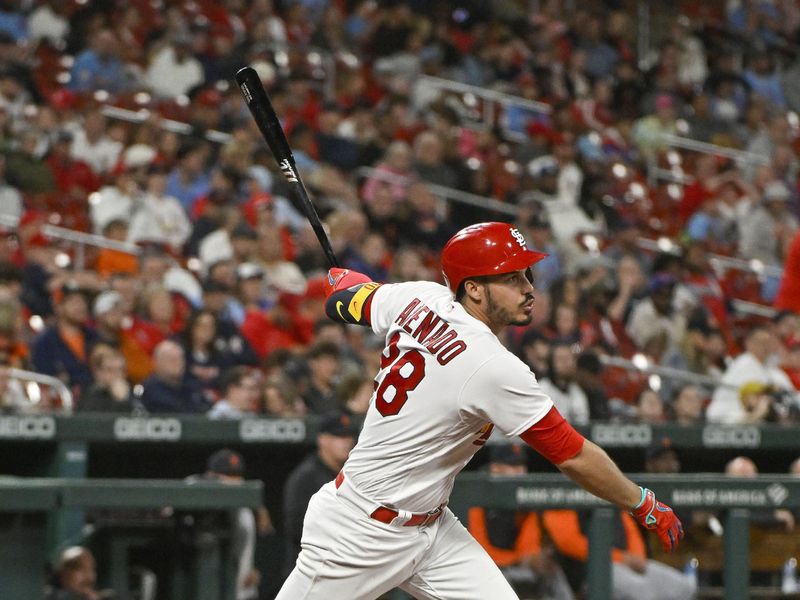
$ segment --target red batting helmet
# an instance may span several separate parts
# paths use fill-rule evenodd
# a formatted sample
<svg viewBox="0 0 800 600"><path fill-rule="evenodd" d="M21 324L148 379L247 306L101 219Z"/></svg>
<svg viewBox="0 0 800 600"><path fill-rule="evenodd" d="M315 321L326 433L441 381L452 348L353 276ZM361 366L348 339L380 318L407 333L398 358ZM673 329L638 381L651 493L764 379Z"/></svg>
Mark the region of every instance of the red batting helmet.
<svg viewBox="0 0 800 600"><path fill-rule="evenodd" d="M445 244L441 257L443 272L449 287L455 294L463 281L471 277L507 273L527 268L546 257L546 254L528 250L523 236L517 228L507 223L497 222L487 222L468 226L457 233Z"/></svg>

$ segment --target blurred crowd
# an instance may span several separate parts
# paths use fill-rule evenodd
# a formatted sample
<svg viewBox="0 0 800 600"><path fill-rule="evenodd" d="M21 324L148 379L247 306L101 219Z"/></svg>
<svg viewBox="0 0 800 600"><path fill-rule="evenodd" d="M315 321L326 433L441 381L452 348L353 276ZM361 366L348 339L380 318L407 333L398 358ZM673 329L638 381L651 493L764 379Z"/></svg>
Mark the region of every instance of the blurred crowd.
<svg viewBox="0 0 800 600"><path fill-rule="evenodd" d="M634 11L621 2L444 2L361 0L130 0L0 0L0 364L58 377L74 392L74 410L204 413L215 419L253 415L298 416L340 408L361 415L368 405L383 346L370 332L329 322L324 315L325 258L309 225L298 211L231 78L240 66L253 65L269 93L341 263L383 282L441 279L438 252L459 227L485 220L511 220L535 249L551 254L535 267L536 321L528 328L511 329L505 342L527 362L561 411L576 425L599 419L652 422L796 423L800 409L800 242L798 194L800 11L794 2L741 0L677 4L654 15L650 50L641 56ZM58 407L59 400L43 392L30 399L28 388L5 369L0 377L3 411L40 411ZM698 377L661 377L607 363L607 356L675 369ZM442 92L441 79L507 95L495 105L475 92ZM503 207L458 202L465 194L496 199ZM90 245L70 243L67 229L93 235ZM672 138L695 140L694 150L675 149Z"/></svg>

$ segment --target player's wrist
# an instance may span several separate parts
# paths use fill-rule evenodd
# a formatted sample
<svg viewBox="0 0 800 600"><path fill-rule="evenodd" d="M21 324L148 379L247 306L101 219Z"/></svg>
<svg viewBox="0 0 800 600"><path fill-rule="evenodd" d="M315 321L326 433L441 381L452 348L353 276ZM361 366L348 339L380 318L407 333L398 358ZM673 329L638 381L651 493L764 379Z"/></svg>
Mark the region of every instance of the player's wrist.
<svg viewBox="0 0 800 600"><path fill-rule="evenodd" d="M638 485L640 493L640 498L638 502L633 506L629 509L633 512L641 508L644 504L647 499L647 495L648 489Z"/></svg>

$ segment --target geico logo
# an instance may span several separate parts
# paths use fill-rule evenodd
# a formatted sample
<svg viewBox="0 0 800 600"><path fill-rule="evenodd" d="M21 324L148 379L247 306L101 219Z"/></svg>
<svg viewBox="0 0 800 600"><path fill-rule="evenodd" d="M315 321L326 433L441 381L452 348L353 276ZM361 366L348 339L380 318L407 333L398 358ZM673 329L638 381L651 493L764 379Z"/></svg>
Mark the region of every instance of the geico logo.
<svg viewBox="0 0 800 600"><path fill-rule="evenodd" d="M759 428L753 426L739 427L724 427L708 426L703 429L702 440L705 447L743 447L754 448L760 446L761 434Z"/></svg>
<svg viewBox="0 0 800 600"><path fill-rule="evenodd" d="M117 418L114 423L114 435L116 439L123 440L145 440L176 441L180 439L182 431L181 423L178 419L172 418Z"/></svg>
<svg viewBox="0 0 800 600"><path fill-rule="evenodd" d="M0 418L0 438L46 439L51 439L55 437L56 429L56 423L54 418L48 416L26 417L9 416Z"/></svg>
<svg viewBox="0 0 800 600"><path fill-rule="evenodd" d="M646 446L650 444L652 440L652 431L650 425L594 425L591 431L591 437L593 441L601 445L624 446Z"/></svg>
<svg viewBox="0 0 800 600"><path fill-rule="evenodd" d="M306 429L305 422L301 420L278 420L256 419L245 419L240 422L239 431L240 437L242 441L286 441L297 442L304 441L306 436Z"/></svg>

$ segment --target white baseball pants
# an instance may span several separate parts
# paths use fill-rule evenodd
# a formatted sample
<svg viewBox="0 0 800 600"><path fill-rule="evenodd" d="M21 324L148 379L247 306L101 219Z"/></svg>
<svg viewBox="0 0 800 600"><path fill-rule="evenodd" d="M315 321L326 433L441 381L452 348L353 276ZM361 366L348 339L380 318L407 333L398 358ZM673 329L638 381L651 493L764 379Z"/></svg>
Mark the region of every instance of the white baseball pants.
<svg viewBox="0 0 800 600"><path fill-rule="evenodd" d="M305 516L300 555L294 568L275 600L373 600L398 586L416 598L426 600L519 600L517 596L491 559L448 508L441 517L428 526L410 527L383 523L371 518L363 509L343 495L337 495L334 483L330 482L322 487L311 499Z"/></svg>

